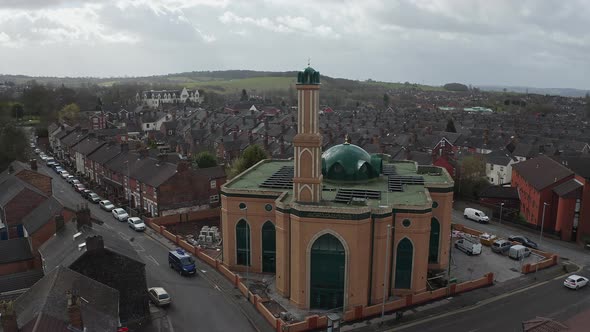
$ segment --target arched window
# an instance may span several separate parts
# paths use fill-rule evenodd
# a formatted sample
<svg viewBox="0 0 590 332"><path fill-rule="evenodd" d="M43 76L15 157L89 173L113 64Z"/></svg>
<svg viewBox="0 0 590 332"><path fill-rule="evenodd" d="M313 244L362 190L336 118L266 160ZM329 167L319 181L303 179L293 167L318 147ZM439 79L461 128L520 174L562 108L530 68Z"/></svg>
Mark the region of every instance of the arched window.
<svg viewBox="0 0 590 332"><path fill-rule="evenodd" d="M345 264L345 251L344 247L338 238L331 234L324 234L314 241L311 249L310 292L310 308L332 309L342 307L344 298Z"/></svg>
<svg viewBox="0 0 590 332"><path fill-rule="evenodd" d="M275 273L276 269L276 237L275 226L271 221L267 221L262 228L262 268L263 272Z"/></svg>
<svg viewBox="0 0 590 332"><path fill-rule="evenodd" d="M411 288L412 279L413 257L413 246L411 242L408 238L404 238L398 243L397 250L395 271L395 289L407 289Z"/></svg>
<svg viewBox="0 0 590 332"><path fill-rule="evenodd" d="M237 265L244 265L251 266L250 250L251 246L250 235L250 228L247 222L242 219L237 223L236 228L236 257Z"/></svg>

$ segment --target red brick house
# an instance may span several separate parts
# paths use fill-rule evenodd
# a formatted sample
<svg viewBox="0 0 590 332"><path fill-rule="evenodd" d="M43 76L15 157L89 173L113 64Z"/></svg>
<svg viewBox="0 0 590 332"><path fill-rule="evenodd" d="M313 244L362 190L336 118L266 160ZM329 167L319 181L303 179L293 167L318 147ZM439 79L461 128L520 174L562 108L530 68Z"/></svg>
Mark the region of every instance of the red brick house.
<svg viewBox="0 0 590 332"><path fill-rule="evenodd" d="M567 228L563 221L564 211L558 223L558 214L561 202L561 210L566 209L565 203L571 204L570 196L572 191L577 187L574 180L574 172L547 156L542 155L520 163L514 164L512 174L512 186L517 188L520 199L520 213L526 219L528 223L535 225L540 229L543 218L543 209L545 204L549 204L545 207L545 212L544 229L546 230L560 233L564 239L571 239L571 231L573 224L568 223Z"/></svg>

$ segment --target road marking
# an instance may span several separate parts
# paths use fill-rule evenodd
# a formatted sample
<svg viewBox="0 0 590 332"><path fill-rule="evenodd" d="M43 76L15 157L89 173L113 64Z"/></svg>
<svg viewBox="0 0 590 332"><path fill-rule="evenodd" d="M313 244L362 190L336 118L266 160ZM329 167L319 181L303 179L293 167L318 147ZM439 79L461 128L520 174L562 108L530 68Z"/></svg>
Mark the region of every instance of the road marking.
<svg viewBox="0 0 590 332"><path fill-rule="evenodd" d="M215 284L214 287L216 289L219 291L221 291L221 290L217 284Z"/></svg>
<svg viewBox="0 0 590 332"><path fill-rule="evenodd" d="M134 249L138 252L144 252L145 250L141 245L141 244L134 242L131 243L131 245L136 248Z"/></svg>
<svg viewBox="0 0 590 332"><path fill-rule="evenodd" d="M104 226L109 229L113 229L113 227L111 226L105 222L106 223L103 223Z"/></svg>
<svg viewBox="0 0 590 332"><path fill-rule="evenodd" d="M174 329L171 321L169 316L167 315L166 314L166 319L168 323L169 331L170 332L174 332Z"/></svg>
<svg viewBox="0 0 590 332"><path fill-rule="evenodd" d="M145 256L152 261L158 266L160 265L154 257L150 255Z"/></svg>
<svg viewBox="0 0 590 332"><path fill-rule="evenodd" d="M129 240L130 238L129 236L121 232L118 232L119 236L123 239L125 240Z"/></svg>

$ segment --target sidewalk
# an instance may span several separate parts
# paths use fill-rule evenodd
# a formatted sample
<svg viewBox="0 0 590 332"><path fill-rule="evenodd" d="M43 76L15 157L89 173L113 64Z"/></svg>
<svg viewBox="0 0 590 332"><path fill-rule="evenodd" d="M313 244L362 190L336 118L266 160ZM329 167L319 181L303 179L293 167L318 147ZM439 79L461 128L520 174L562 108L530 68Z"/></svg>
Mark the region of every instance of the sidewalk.
<svg viewBox="0 0 590 332"><path fill-rule="evenodd" d="M550 268L538 271L536 276L534 273L527 275L488 287L475 290L452 297L433 302L392 313L386 314L383 319L379 317L351 324L347 324L342 327L341 331L369 332L384 331L403 324L433 316L449 313L454 311L476 305L484 301L489 301L493 298L527 288L539 283L550 280L564 274L561 264Z"/></svg>
<svg viewBox="0 0 590 332"><path fill-rule="evenodd" d="M227 301L237 306L242 313L248 320L254 329L260 332L274 332L273 328L263 316L259 314L256 309L236 287L221 274L219 273L213 268L197 259L196 258L197 263L198 275L206 279L210 282L213 289L217 288L224 296ZM146 228L145 234L149 236L171 250L177 249L176 245L150 228Z"/></svg>

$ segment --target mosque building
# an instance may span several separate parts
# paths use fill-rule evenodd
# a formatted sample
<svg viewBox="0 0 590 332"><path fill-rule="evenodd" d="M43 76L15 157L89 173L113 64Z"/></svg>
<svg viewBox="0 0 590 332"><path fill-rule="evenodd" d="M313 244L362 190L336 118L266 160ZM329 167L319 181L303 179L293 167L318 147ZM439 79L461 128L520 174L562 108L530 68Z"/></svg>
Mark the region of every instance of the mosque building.
<svg viewBox="0 0 590 332"><path fill-rule="evenodd" d="M298 110L297 134L294 139L294 158L287 160L263 160L223 185L221 199L223 247L223 264L235 271L263 273L274 273L276 291L301 309L349 309L355 306L381 303L383 299L427 290L429 271L444 271L449 263L453 180L444 168L432 166L420 166L410 161L388 161L385 155L371 155L361 148L346 141L322 153L322 137L319 130L319 104L320 74L309 66L297 76Z"/></svg>

